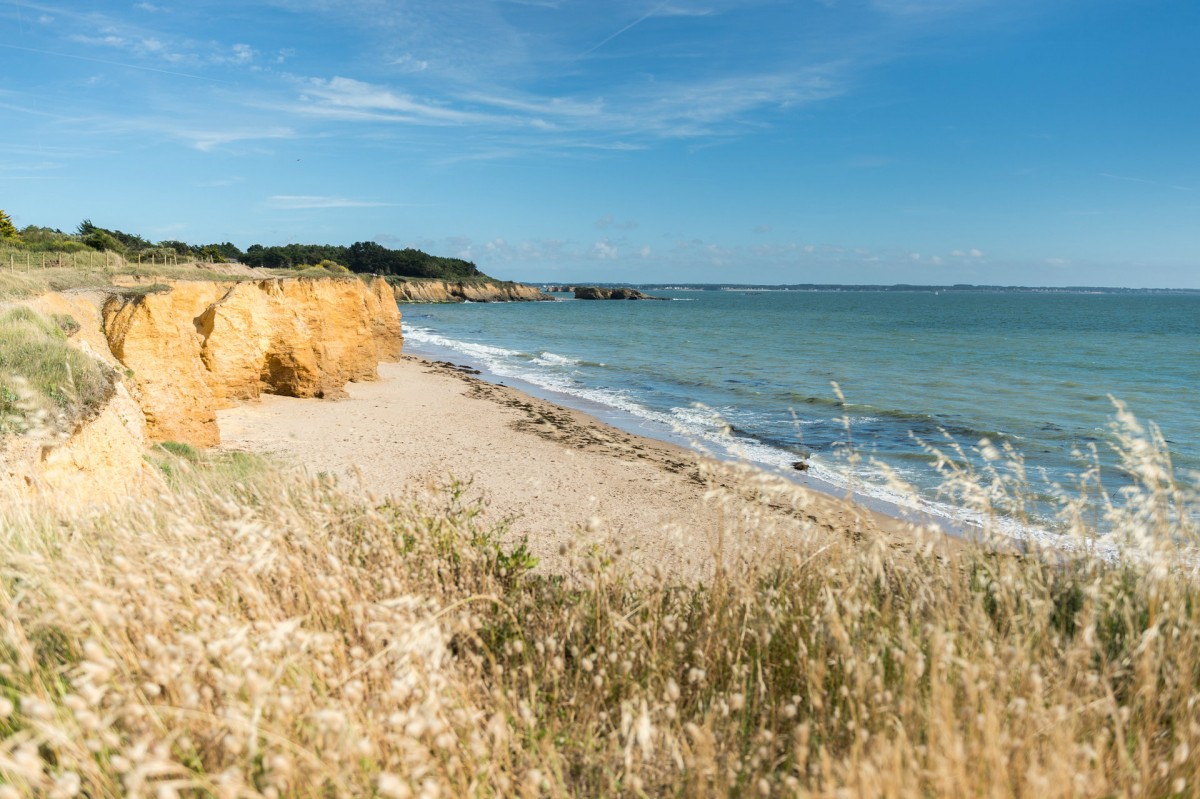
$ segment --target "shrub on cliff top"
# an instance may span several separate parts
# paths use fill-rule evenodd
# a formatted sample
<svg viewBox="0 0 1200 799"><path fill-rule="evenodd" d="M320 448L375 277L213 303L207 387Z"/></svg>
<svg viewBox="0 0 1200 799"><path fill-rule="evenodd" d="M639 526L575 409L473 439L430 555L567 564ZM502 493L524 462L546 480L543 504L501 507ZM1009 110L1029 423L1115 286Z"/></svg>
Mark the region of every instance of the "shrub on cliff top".
<svg viewBox="0 0 1200 799"><path fill-rule="evenodd" d="M79 421L87 418L111 396L114 387L112 371L103 364L69 345L62 321L58 324L27 308L17 306L0 314L0 436L34 430L58 433L67 432Z"/></svg>

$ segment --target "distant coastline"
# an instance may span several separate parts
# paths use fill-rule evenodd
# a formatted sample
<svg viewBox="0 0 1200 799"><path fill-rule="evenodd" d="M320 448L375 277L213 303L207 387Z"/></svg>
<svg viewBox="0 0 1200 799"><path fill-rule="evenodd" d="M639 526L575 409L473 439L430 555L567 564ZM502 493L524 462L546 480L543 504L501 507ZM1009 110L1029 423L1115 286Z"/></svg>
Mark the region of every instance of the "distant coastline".
<svg viewBox="0 0 1200 799"><path fill-rule="evenodd" d="M1091 286L1042 287L961 284L946 285L882 284L793 284L675 283L612 283L589 281L586 285L601 287L632 287L640 290L709 291L869 292L930 293L954 292L961 293L1072 294L1158 295L1200 295L1200 288L1134 288Z"/></svg>

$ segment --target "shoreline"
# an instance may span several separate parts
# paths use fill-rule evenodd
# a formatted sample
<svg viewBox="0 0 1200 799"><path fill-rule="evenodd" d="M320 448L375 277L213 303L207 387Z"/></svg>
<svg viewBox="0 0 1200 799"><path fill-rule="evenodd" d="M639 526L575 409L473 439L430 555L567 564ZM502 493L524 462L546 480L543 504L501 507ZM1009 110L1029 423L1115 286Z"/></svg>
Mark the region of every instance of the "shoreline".
<svg viewBox="0 0 1200 799"><path fill-rule="evenodd" d="M425 360L435 362L457 362L493 385L510 386L522 393L561 407L570 409L629 434L673 445L700 456L728 463L746 464L787 481L802 489L842 501L846 500L902 524L934 526L944 535L959 540L977 537L985 527L981 521L955 515L954 509L916 497L906 502L902 499L885 497L854 486L862 484L852 479L843 484L808 470L788 470L753 459L735 449L727 449L724 453L716 452L697 439L660 423L617 407L555 390L521 378L491 371L487 362L452 348L426 342L414 346L406 341L405 351ZM1014 545L1021 546L1024 539L1048 540L1039 529L1029 528L1009 535Z"/></svg>
<svg viewBox="0 0 1200 799"><path fill-rule="evenodd" d="M380 363L378 381L348 384L348 399L326 403L273 395L217 412L224 449L270 454L315 473L326 472L378 496L405 498L436 491L453 477L467 486L467 496L482 499L484 523L507 523L510 537L527 538L531 551L553 569L569 548L608 539L643 569L681 576L709 575L716 564L769 558L774 550L818 530L854 537L882 531L894 546L909 547L919 538L919 526L744 465L716 461L679 445L628 432L578 410L560 406L512 387L483 380L450 364L405 354L398 363ZM755 540L731 540L725 533L754 516Z"/></svg>

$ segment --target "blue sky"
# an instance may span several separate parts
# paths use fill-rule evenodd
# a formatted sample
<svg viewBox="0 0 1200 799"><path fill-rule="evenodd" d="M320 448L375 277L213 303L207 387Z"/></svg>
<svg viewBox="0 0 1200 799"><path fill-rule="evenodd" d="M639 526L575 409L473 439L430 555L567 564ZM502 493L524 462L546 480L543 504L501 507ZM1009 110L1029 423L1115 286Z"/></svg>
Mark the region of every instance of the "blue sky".
<svg viewBox="0 0 1200 799"><path fill-rule="evenodd" d="M60 3L0 0L0 204L18 223L73 229L82 219L152 238L249 244L377 242L469 258L493 276L529 281L610 281L1078 284L1200 288L1200 3L1192 0L330 0Z"/></svg>

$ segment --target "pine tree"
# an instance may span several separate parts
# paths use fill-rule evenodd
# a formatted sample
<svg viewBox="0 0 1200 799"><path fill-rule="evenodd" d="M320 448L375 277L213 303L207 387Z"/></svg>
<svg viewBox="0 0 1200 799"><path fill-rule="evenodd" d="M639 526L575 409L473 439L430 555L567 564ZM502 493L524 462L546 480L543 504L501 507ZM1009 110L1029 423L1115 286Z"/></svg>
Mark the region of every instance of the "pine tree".
<svg viewBox="0 0 1200 799"><path fill-rule="evenodd" d="M0 209L0 239L15 238L18 236L18 232L7 213L2 209Z"/></svg>

